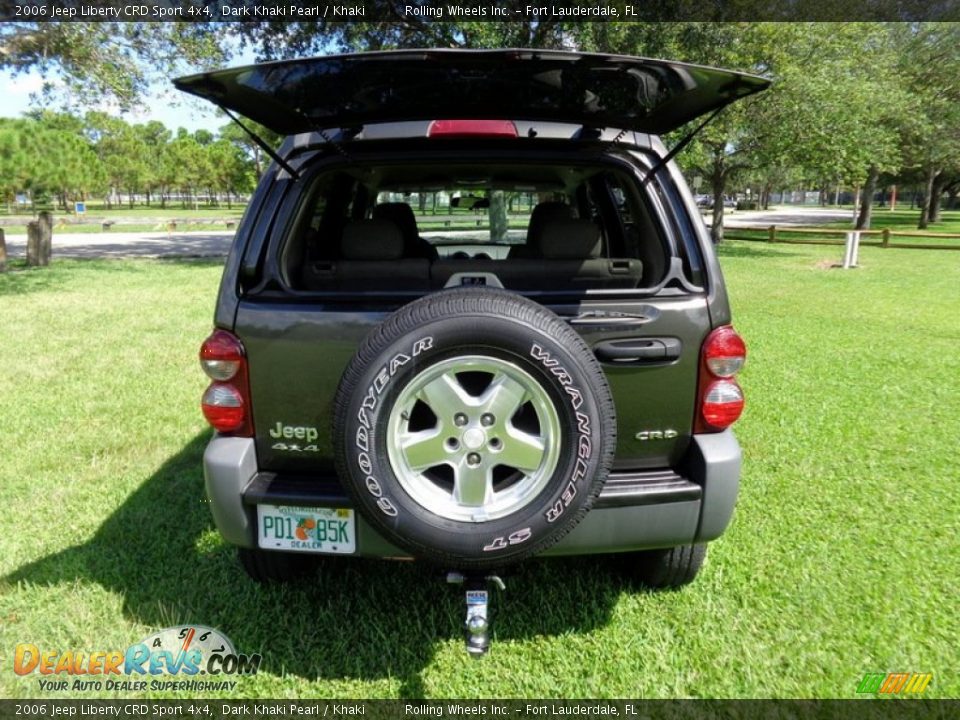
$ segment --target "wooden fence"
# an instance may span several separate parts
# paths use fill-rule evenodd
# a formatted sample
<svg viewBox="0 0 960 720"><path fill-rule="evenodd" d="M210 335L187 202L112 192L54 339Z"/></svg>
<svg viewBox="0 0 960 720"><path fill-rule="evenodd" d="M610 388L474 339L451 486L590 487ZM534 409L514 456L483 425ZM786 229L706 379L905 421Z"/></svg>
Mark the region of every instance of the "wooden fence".
<svg viewBox="0 0 960 720"><path fill-rule="evenodd" d="M755 227L735 227L725 228L724 237L731 239L787 244L844 245L846 235L853 230L827 228L783 226L770 225ZM960 240L960 234L952 233L932 233L920 231L893 231L888 228L859 231L861 238L878 237L876 240L861 239L860 245L889 248L948 250L960 250L960 244L911 243L897 242L895 238L934 238L942 240ZM766 231L766 237L758 237L754 234L747 234ZM820 237L784 237L794 234ZM834 240L831 236L838 236Z"/></svg>

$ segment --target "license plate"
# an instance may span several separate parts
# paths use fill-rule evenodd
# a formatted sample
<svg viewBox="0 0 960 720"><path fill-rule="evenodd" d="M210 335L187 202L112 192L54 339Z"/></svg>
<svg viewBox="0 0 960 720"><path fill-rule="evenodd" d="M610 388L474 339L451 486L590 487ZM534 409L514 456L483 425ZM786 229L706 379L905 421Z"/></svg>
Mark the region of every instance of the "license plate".
<svg viewBox="0 0 960 720"><path fill-rule="evenodd" d="M356 553L355 530L355 517L352 509L332 508L258 505L258 543L260 548L290 551L342 554Z"/></svg>

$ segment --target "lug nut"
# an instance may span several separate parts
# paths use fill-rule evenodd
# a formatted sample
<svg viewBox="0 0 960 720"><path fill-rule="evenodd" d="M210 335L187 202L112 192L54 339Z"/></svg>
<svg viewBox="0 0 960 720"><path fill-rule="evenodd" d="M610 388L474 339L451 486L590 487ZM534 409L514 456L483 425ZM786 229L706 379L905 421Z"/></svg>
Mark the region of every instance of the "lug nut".
<svg viewBox="0 0 960 720"><path fill-rule="evenodd" d="M457 413L454 417L454 422L456 426L462 427L466 425L468 421L468 419L466 415L462 413Z"/></svg>
<svg viewBox="0 0 960 720"><path fill-rule="evenodd" d="M447 439L445 444L447 449L451 451L456 451L459 447L459 442L455 437L451 437Z"/></svg>
<svg viewBox="0 0 960 720"><path fill-rule="evenodd" d="M490 413L486 413L481 416L481 424L487 427L489 427L493 425L495 421L495 417Z"/></svg>
<svg viewBox="0 0 960 720"><path fill-rule="evenodd" d="M469 453L467 456L467 461L468 465L475 466L480 464L481 458L479 454L475 453Z"/></svg>
<svg viewBox="0 0 960 720"><path fill-rule="evenodd" d="M489 442L490 448L494 450L499 450L503 446L499 438L492 438Z"/></svg>

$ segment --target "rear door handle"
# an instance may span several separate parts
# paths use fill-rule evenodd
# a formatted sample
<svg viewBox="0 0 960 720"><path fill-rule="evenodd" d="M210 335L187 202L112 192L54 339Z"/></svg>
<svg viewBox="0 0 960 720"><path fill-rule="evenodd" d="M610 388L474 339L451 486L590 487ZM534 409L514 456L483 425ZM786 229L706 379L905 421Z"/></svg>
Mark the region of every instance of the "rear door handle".
<svg viewBox="0 0 960 720"><path fill-rule="evenodd" d="M661 362L678 359L682 350L682 343L678 338L664 337L645 337L643 338L624 338L602 342L594 346L594 352L600 360L606 362L627 364L632 363Z"/></svg>

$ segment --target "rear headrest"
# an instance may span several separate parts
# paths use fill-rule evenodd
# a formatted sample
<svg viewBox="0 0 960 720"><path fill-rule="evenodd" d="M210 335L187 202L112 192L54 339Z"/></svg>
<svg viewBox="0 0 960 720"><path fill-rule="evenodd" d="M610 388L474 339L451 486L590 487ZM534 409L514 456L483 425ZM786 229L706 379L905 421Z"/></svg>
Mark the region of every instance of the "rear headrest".
<svg viewBox="0 0 960 720"><path fill-rule="evenodd" d="M344 229L340 244L341 256L346 260L395 260L402 257L404 248L402 235L396 224L385 220L363 220L348 223Z"/></svg>
<svg viewBox="0 0 960 720"><path fill-rule="evenodd" d="M562 202L556 201L546 201L540 203L534 207L531 213L528 225L527 234L527 239L528 243L536 243L540 233L542 233L543 227L547 222L554 220L560 220L573 219L574 216L572 207Z"/></svg>
<svg viewBox="0 0 960 720"><path fill-rule="evenodd" d="M536 249L541 257L549 259L586 259L596 257L600 254L601 246L600 228L591 220L585 219L576 219L572 220L550 220L545 223L536 241Z"/></svg>
<svg viewBox="0 0 960 720"><path fill-rule="evenodd" d="M402 235L407 242L417 237L418 231L414 212L409 204L400 202L384 203L374 206L371 217L376 220L385 220L395 223L400 230Z"/></svg>

